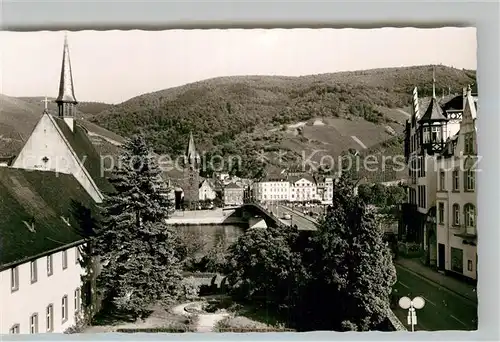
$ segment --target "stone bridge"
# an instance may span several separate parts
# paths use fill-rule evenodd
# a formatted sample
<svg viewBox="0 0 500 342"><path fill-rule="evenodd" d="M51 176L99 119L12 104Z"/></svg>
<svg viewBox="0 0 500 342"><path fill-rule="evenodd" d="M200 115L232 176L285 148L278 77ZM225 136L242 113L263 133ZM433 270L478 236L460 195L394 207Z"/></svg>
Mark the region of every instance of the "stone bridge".
<svg viewBox="0 0 500 342"><path fill-rule="evenodd" d="M255 203L247 203L236 207L228 207L223 209L187 211L177 211L173 213L171 217L167 220L167 224L178 225L213 225L236 224L248 224L248 228L262 228L271 227L284 226L286 225L270 212L259 204Z"/></svg>

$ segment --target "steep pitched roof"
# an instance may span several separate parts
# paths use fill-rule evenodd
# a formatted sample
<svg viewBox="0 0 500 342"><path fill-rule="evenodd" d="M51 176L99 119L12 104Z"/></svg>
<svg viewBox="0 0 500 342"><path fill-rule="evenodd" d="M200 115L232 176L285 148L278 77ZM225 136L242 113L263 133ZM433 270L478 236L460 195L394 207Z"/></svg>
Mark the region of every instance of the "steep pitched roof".
<svg viewBox="0 0 500 342"><path fill-rule="evenodd" d="M455 110L463 110L464 99L463 95L458 95L456 96L455 96L451 99L447 101L442 104L442 108L444 111Z"/></svg>
<svg viewBox="0 0 500 342"><path fill-rule="evenodd" d="M75 213L75 203L79 203L97 215L97 211L94 202L85 190L72 175L63 174L45 171L33 171L0 166L0 270L14 264L24 262L30 259L61 248L77 243L83 239L83 233L79 228L79 222ZM62 217L69 220L69 227Z"/></svg>
<svg viewBox="0 0 500 342"><path fill-rule="evenodd" d="M419 122L438 121L446 121L447 119L442 109L439 104L438 99L437 101L436 97L432 97L425 113L419 120Z"/></svg>
<svg viewBox="0 0 500 342"><path fill-rule="evenodd" d="M200 157L197 151L196 150L194 140L192 133L191 131L188 145L185 156L188 161L191 162L198 161Z"/></svg>
<svg viewBox="0 0 500 342"><path fill-rule="evenodd" d="M113 188L106 178L109 176L109 172L101 172L101 157L94 147L87 134L86 130L77 124L74 125L74 129L72 132L63 119L53 116L53 118L56 123L71 147L101 192L112 192Z"/></svg>
<svg viewBox="0 0 500 342"><path fill-rule="evenodd" d="M63 51L63 56L61 70L60 78L59 93L57 98L55 102L77 103L76 98L74 92L72 73L67 37L65 37Z"/></svg>

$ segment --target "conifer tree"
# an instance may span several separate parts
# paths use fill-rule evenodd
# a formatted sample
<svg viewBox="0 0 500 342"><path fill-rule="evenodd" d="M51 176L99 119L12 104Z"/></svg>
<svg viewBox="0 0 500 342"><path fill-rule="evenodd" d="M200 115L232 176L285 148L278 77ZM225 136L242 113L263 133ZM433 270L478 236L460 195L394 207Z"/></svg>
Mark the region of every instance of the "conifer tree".
<svg viewBox="0 0 500 342"><path fill-rule="evenodd" d="M97 278L97 286L103 294L105 302L120 310L128 312L136 317L144 317L151 305L159 301L168 301L176 299L180 294L182 276L176 252L177 248L176 234L166 225L165 220L173 206L169 195L169 190L161 176L161 171L143 136L137 135L127 141L112 175L109 180L116 191L106 197L102 205L103 222L92 239L95 253L102 260L102 269Z"/></svg>
<svg viewBox="0 0 500 342"><path fill-rule="evenodd" d="M344 175L334 184L333 201L311 243L314 263L309 266L314 280L303 299L306 307L304 314L311 314L315 321L315 329L330 329L342 331L348 330L365 331L377 328L387 316L389 297L396 279L396 275L389 248L383 238L383 233L378 224L375 216L359 197L354 195L354 183Z"/></svg>

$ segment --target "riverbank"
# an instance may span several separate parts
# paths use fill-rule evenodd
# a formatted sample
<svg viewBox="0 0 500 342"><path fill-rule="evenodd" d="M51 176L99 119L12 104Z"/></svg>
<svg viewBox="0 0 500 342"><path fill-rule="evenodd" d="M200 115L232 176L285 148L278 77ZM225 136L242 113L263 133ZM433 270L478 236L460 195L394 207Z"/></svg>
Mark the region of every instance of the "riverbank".
<svg viewBox="0 0 500 342"><path fill-rule="evenodd" d="M175 211L166 221L167 224L174 225L213 225L246 224L247 222L242 218L234 216L235 210L236 209L224 210L221 208L210 210L181 211Z"/></svg>

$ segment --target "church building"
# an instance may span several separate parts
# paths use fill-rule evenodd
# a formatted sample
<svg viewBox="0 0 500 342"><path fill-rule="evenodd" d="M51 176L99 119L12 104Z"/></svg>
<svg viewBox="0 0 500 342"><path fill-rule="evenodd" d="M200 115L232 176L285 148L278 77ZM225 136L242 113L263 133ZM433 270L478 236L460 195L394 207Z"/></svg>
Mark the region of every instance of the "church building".
<svg viewBox="0 0 500 342"><path fill-rule="evenodd" d="M88 292L93 290L87 284L82 284L81 276L86 270L80 265L81 251L86 233L86 222L97 214L96 205L102 202L105 193L113 191L101 164L101 157L92 144L87 129L75 121L76 100L73 83L68 44L65 38L58 96L56 100L58 111L56 115L51 115L46 107L37 124L16 157L0 166L0 334L29 334L50 332L61 333L76 324L85 307L93 304L82 300L90 297Z"/></svg>

